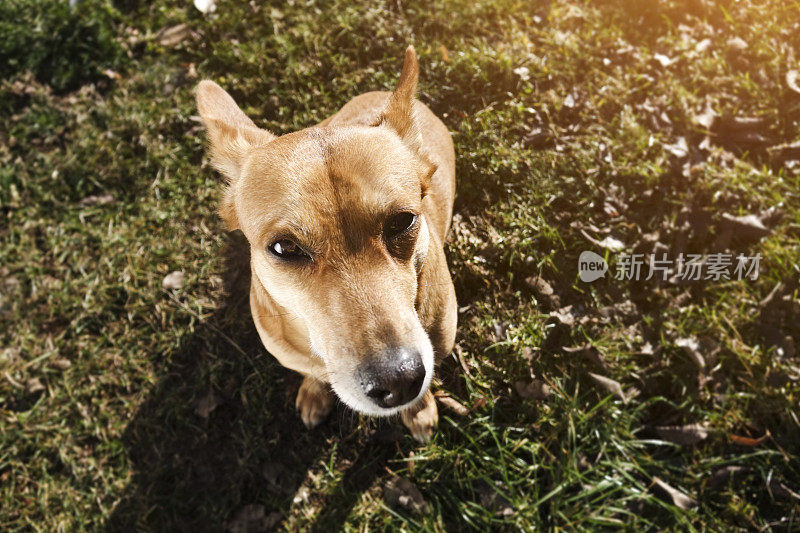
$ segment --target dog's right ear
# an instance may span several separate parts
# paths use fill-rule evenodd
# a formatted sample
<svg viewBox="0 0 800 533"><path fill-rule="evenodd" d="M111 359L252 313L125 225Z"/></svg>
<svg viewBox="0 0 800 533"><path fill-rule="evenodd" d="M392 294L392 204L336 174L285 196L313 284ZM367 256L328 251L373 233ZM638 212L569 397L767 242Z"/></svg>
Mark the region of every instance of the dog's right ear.
<svg viewBox="0 0 800 533"><path fill-rule="evenodd" d="M234 182L239 178L246 154L253 146L263 146L276 137L272 134L257 127L241 110L230 95L217 84L209 80L202 80L196 89L196 96L198 110L206 128L210 154L212 163L230 182Z"/></svg>
<svg viewBox="0 0 800 533"><path fill-rule="evenodd" d="M231 231L239 228L234 202L234 192L235 183L239 179L246 155L252 147L265 145L276 137L272 134L257 127L241 110L230 95L215 83L209 80L202 80L196 89L196 96L198 110L206 128L212 165L227 178L229 183L219 209L220 216Z"/></svg>

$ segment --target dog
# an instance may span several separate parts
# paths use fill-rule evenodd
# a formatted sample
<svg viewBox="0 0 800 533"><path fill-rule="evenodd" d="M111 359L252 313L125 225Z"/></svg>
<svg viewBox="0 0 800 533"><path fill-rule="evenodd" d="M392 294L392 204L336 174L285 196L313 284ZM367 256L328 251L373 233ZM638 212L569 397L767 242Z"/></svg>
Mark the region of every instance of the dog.
<svg viewBox="0 0 800 533"><path fill-rule="evenodd" d="M455 151L447 127L416 97L419 69L415 48L408 46L396 90L360 94L318 125L278 137L256 126L221 87L209 80L200 81L196 93L198 110L206 129L211 164L228 180L218 212L230 230L242 230L250 245L252 274L250 300L253 320L264 346L282 365L303 375L295 404L306 427L315 428L331 412L336 396L357 412L375 416L399 415L417 441L429 441L439 420L431 385L435 364L452 350L456 334L457 300L442 246L450 227L455 191Z"/></svg>

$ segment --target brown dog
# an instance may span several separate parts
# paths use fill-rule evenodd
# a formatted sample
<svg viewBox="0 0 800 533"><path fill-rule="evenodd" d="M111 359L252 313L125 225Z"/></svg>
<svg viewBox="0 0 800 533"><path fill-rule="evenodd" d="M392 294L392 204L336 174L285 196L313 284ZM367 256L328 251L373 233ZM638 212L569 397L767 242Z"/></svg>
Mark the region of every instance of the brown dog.
<svg viewBox="0 0 800 533"><path fill-rule="evenodd" d="M399 413L418 441L429 439L438 421L437 407L429 389L436 360L449 353L454 343L457 310L455 295L443 252L443 242L450 225L455 188L454 147L445 125L424 105L415 99L419 67L413 47L408 48L396 91L361 94L319 125L279 137L256 127L224 90L210 80L199 83L196 102L207 130L211 162L229 180L219 212L231 230L240 229L251 244L251 309L255 325L266 348L285 366L305 376L295 403L307 428L321 423L333 406L333 391L351 408L370 415L385 416Z"/></svg>

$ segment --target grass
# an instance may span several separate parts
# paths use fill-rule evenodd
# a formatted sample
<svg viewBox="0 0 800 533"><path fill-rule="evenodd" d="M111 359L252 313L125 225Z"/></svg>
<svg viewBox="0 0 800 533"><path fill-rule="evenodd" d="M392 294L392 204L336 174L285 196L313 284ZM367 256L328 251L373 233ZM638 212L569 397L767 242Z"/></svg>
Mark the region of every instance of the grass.
<svg viewBox="0 0 800 533"><path fill-rule="evenodd" d="M204 18L189 2L84 2L71 12L59 1L11 2L0 7L0 118L0 285L0 529L18 530L216 530L241 526L248 509L289 530L630 529L797 530L800 522L800 363L786 338L800 339L798 276L800 228L799 166L774 160L768 147L800 140L800 97L785 82L787 70L798 69L800 6L788 2L574 1L560 3L493 0L442 2L220 2L216 13ZM261 347L247 310L247 243L240 234L227 234L215 213L221 182L207 164L191 89L206 76L226 87L260 126L282 134L321 120L359 92L394 86L406 43L416 44L423 73L420 96L452 130L458 160L456 219L447 250L461 308L456 353L442 362L440 387L471 410L466 417L442 407L440 428L430 445L417 446L397 423L363 419L341 407L318 430L306 431L292 408L299 379L281 367ZM781 210L763 240L733 234L731 251L763 256L759 279L682 284L615 280L611 275L588 285L577 278L577 258L582 250L604 251L586 238L619 238L629 250L709 253L722 247L723 215L760 213L770 208ZM409 478L431 508L422 516L386 505L381 490L394 474ZM669 442L653 428L689 424L706 426L707 437L691 445ZM722 118L702 150L708 131L694 120L707 106ZM627 403L598 386L589 372L620 382ZM697 339L705 365L701 370L680 346L680 339ZM186 23L189 29L178 44L165 43L160 29ZM548 384L548 397L526 397L523 386L534 378ZM176 269L185 274L181 289L164 291L161 279ZM724 125L729 117L756 117L762 121L730 132ZM536 274L550 283L558 301L525 281ZM658 479L694 500L683 506L659 486ZM205 419L197 413L199 402L213 397L217 406ZM680 137L687 141L688 159L669 154ZM568 349L585 343L596 349L594 358ZM552 313L567 306L567 325ZM745 468L725 481L730 466ZM763 300L783 281L771 303Z"/></svg>

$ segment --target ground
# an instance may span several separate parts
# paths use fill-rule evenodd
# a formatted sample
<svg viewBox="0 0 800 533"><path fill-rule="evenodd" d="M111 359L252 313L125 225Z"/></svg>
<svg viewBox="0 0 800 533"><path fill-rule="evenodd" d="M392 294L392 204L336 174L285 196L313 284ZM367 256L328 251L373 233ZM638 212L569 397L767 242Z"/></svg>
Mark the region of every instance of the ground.
<svg viewBox="0 0 800 533"><path fill-rule="evenodd" d="M798 265L800 233L800 6L782 1L687 0L562 2L491 0L269 2L218 0L215 12L204 15L187 1L84 0L71 9L67 2L10 0L0 6L0 371L0 530L24 530L347 530L596 529L800 529L800 390ZM393 87L408 43L418 49L422 74L420 96L451 129L457 152L458 193L454 226L446 246L460 306L457 347L439 368L440 428L430 444L417 445L398 422L365 419L340 406L323 426L307 432L293 408L299 378L278 365L259 343L247 306L248 245L239 233L227 233L216 213L221 179L209 166L191 92L201 78L211 78L227 89L260 126L282 134L316 123L359 92ZM725 253L761 256L758 279L660 280L616 279L624 253ZM578 255L589 249L610 262L606 277L587 283L578 276Z"/></svg>

